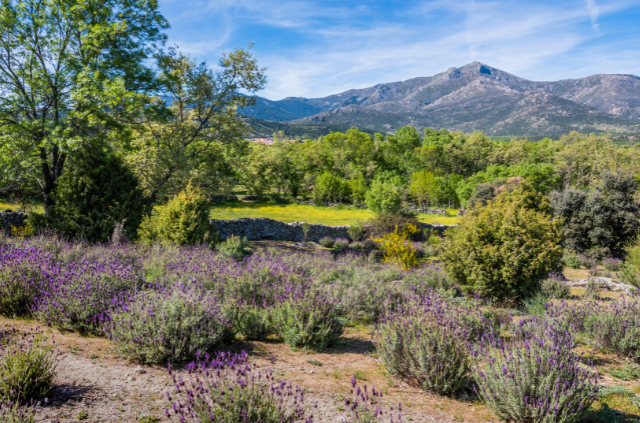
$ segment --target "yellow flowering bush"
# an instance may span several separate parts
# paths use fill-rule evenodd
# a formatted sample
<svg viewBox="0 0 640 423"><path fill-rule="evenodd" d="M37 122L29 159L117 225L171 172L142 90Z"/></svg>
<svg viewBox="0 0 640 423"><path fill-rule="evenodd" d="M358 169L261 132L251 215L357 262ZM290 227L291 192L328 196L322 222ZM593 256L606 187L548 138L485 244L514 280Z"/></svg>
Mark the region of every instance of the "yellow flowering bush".
<svg viewBox="0 0 640 423"><path fill-rule="evenodd" d="M383 254L383 262L390 263L398 266L405 270L409 270L420 266L420 258L417 249L410 240L411 236L421 231L416 225L410 224L405 224L401 230L396 226L394 232L374 240L380 244L380 248Z"/></svg>
<svg viewBox="0 0 640 423"><path fill-rule="evenodd" d="M29 237L33 235L33 231L31 227L28 225L21 226L17 227L12 225L10 225L11 233L14 236L23 239Z"/></svg>

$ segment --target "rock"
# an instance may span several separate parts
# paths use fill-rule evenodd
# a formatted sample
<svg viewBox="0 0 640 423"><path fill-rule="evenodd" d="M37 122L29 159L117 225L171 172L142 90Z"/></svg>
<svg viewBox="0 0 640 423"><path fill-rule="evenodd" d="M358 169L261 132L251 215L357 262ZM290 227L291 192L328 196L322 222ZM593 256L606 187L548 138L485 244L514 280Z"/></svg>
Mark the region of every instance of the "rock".
<svg viewBox="0 0 640 423"><path fill-rule="evenodd" d="M563 282L567 285L571 287L585 287L590 280L593 280L599 283L601 288L604 289L616 292L621 292L628 293L633 287L611 278L603 277L592 277L576 281L569 281Z"/></svg>

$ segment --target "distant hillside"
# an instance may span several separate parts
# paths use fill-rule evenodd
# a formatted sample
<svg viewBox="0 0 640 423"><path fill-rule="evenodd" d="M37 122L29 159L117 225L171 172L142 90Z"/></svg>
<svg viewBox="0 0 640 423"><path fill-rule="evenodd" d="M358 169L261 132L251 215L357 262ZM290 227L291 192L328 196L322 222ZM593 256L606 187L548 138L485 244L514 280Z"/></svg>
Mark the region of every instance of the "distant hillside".
<svg viewBox="0 0 640 423"><path fill-rule="evenodd" d="M481 130L488 134L499 136L518 135L556 135L575 130L583 132L604 131L632 133L640 131L640 78L632 75L595 75L586 78L553 82L538 82L526 80L478 62L474 62L461 68L453 68L431 77L422 77L400 82L376 85L370 88L349 90L343 93L317 99L292 98L276 101L260 99L258 105L242 110L246 115L270 121L289 122L300 124L354 126L371 131L388 132L405 125L413 125L419 128L432 127L466 131Z"/></svg>
<svg viewBox="0 0 640 423"><path fill-rule="evenodd" d="M315 139L333 132L344 132L348 130L348 126L335 125L309 124L291 124L265 121L260 119L243 116L243 120L251 129L250 137L267 137L273 135L275 132L282 131L287 137L299 139ZM364 131L372 134L375 132L366 130Z"/></svg>

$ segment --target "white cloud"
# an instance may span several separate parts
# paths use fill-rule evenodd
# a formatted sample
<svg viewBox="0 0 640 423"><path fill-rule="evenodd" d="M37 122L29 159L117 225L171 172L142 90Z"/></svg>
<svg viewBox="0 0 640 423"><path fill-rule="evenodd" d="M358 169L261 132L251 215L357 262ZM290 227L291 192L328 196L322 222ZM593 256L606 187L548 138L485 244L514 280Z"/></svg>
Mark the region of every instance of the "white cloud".
<svg viewBox="0 0 640 423"><path fill-rule="evenodd" d="M592 26L594 30L598 33L600 32L599 28L598 19L600 15L600 10L595 0L585 0L586 5L591 21Z"/></svg>

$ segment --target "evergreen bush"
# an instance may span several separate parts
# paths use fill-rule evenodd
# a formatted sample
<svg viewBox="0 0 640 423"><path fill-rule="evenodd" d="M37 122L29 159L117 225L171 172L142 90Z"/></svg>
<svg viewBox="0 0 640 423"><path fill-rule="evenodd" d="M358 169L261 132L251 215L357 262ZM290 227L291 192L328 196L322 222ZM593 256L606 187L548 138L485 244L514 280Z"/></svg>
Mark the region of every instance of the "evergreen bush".
<svg viewBox="0 0 640 423"><path fill-rule="evenodd" d="M189 184L184 191L180 192L163 206L154 208L152 214L143 218L138 234L141 242L151 244L158 241L165 244L190 245L195 245L207 242L212 246L215 242L216 235L211 232L216 230L209 225L209 203L206 197L201 193L200 189Z"/></svg>
<svg viewBox="0 0 640 423"><path fill-rule="evenodd" d="M249 243L246 237L242 238L233 235L219 246L219 250L226 256L234 259L240 261L246 257L253 255L253 250L249 247Z"/></svg>
<svg viewBox="0 0 640 423"><path fill-rule="evenodd" d="M128 238L135 239L138 227L145 210L145 200L136 178L115 154L94 146L85 146L71 155L62 175L57 181L57 186L53 195L54 205L46 212L45 221L47 226L67 236L75 238L80 237L93 242L108 242L114 229L115 224L126 219L123 230Z"/></svg>
<svg viewBox="0 0 640 423"><path fill-rule="evenodd" d="M391 183L378 181L374 181L365 196L365 203L372 212L376 214L396 214L402 211L402 196L397 187Z"/></svg>
<svg viewBox="0 0 640 423"><path fill-rule="evenodd" d="M504 192L486 206L471 211L470 215L463 219L455 231L448 232L442 246L441 257L449 276L463 289L502 301L519 301L538 292L542 280L546 279L549 273L557 271L562 268L562 219L551 219L548 200L525 184L522 184L512 192Z"/></svg>

